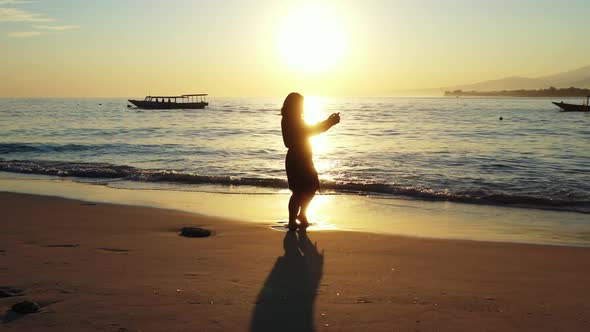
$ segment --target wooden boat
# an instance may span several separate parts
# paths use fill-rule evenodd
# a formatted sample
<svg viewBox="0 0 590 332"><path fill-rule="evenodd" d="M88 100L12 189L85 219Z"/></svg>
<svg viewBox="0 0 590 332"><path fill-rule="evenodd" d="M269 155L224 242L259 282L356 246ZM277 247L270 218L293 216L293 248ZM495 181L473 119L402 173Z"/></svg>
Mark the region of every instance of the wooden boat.
<svg viewBox="0 0 590 332"><path fill-rule="evenodd" d="M561 108L561 112L589 112L590 110L590 106L589 102L590 100L590 96L588 96L585 104L580 105L578 104L570 104L562 102L552 102L552 103Z"/></svg>
<svg viewBox="0 0 590 332"><path fill-rule="evenodd" d="M147 109L203 109L210 104L205 99L208 94L185 94L187 95L173 96L146 96L144 100L127 100L138 108Z"/></svg>

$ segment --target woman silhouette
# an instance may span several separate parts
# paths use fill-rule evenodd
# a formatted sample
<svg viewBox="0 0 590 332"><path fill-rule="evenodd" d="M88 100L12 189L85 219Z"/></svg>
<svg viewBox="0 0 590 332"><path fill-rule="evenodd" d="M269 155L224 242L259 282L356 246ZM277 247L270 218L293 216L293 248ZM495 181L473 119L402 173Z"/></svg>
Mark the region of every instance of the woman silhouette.
<svg viewBox="0 0 590 332"><path fill-rule="evenodd" d="M314 196L317 189L319 189L319 181L317 172L312 159L312 149L309 141L309 137L325 132L340 121L339 113L333 113L325 120L317 124L310 126L306 125L303 118L304 110L304 97L298 93L291 93L286 97L281 111L282 119L281 123L283 140L285 145L288 149L285 163L289 189L293 192L288 204L289 216L289 222L288 226L289 230L294 231L300 225L304 229L309 226L306 214L307 208ZM297 218L300 222L299 225L295 222Z"/></svg>

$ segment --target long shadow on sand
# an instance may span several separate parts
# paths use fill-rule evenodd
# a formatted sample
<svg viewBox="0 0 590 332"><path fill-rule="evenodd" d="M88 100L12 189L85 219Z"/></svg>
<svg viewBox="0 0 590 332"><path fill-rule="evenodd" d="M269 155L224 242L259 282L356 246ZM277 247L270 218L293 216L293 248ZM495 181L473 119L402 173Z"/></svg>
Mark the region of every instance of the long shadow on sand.
<svg viewBox="0 0 590 332"><path fill-rule="evenodd" d="M288 232L283 241L285 254L278 258L258 295L249 331L257 332L264 331L296 331L301 332L314 331L314 304L317 290L319 286L323 271L324 252L319 253L317 247L310 240L305 232Z"/></svg>

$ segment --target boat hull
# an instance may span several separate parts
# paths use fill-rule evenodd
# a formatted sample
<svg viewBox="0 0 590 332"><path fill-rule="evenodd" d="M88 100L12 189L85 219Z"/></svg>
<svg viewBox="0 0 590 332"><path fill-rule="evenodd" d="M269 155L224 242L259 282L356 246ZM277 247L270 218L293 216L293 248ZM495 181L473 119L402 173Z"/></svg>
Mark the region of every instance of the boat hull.
<svg viewBox="0 0 590 332"><path fill-rule="evenodd" d="M552 103L561 108L561 112L589 112L590 110L590 106L586 105L569 104L561 102L554 102Z"/></svg>
<svg viewBox="0 0 590 332"><path fill-rule="evenodd" d="M208 102L181 103L169 102L160 102L140 100L127 100L131 103L137 107L143 109L156 109L154 110L161 109L203 109L208 106Z"/></svg>

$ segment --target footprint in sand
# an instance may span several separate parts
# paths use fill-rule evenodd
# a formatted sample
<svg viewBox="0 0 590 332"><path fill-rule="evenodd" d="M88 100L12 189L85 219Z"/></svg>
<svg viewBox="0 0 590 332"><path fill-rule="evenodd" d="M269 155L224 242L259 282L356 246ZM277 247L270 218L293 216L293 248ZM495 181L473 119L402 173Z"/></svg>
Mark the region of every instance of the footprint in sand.
<svg viewBox="0 0 590 332"><path fill-rule="evenodd" d="M278 221L276 221L274 225L270 225L269 227L274 230L279 231L288 231L288 226L287 228L288 222L289 221L280 220Z"/></svg>
<svg viewBox="0 0 590 332"><path fill-rule="evenodd" d="M274 225L270 225L269 227L274 230L279 231L288 231L288 221L286 220L278 220L280 221L276 221ZM316 224L312 222L311 221L309 225L310 227L315 225Z"/></svg>
<svg viewBox="0 0 590 332"><path fill-rule="evenodd" d="M25 295L25 291L22 289L10 286L1 286L0 289L0 298L9 297L13 297Z"/></svg>
<svg viewBox="0 0 590 332"><path fill-rule="evenodd" d="M131 251L131 250L126 249L112 248L100 247L102 248L97 248L98 250L110 252L115 253L127 253Z"/></svg>

